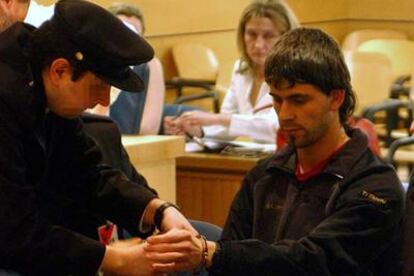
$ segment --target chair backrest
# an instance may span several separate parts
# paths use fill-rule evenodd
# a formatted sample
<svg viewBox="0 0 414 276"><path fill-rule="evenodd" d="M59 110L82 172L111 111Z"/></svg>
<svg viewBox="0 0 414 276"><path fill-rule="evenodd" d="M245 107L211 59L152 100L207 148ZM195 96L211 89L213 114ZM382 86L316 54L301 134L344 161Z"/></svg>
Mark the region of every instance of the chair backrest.
<svg viewBox="0 0 414 276"><path fill-rule="evenodd" d="M355 113L356 115L360 115L364 108L373 104L377 104L382 102L389 97L389 93L392 82L392 77L391 64L388 58L384 55L380 53L375 53L355 52L352 51L344 53L345 61L350 72L352 85L354 90L357 95L357 107Z"/></svg>
<svg viewBox="0 0 414 276"><path fill-rule="evenodd" d="M172 53L175 64L176 65L179 77L188 79L209 80L216 81L219 71L219 65L217 57L211 49L205 46L200 44L190 43L179 43L181 44L174 45L172 49Z"/></svg>
<svg viewBox="0 0 414 276"><path fill-rule="evenodd" d="M375 39L403 39L403 40L407 39L407 35L401 31L382 29L364 29L360 30L357 30L350 33L346 36L344 40L341 48L345 51L353 50L353 51L357 50L358 46L363 42Z"/></svg>
<svg viewBox="0 0 414 276"><path fill-rule="evenodd" d="M402 76L407 75L411 75L414 70L414 41L395 39L375 39L363 43L358 47L358 51L367 52L381 53L387 56L391 62L391 66L394 80Z"/></svg>
<svg viewBox="0 0 414 276"><path fill-rule="evenodd" d="M202 235L204 235L207 239L208 240L213 241L217 241L220 239L222 232L222 228L218 226L208 222L204 221L194 220L190 219L189 221L191 224L196 230L198 232Z"/></svg>

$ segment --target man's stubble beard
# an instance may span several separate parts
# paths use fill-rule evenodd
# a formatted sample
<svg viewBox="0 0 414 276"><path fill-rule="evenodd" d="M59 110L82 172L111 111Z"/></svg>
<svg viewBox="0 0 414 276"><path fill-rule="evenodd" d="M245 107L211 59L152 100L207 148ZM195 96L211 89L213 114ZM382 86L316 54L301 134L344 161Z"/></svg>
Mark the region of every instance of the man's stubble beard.
<svg viewBox="0 0 414 276"><path fill-rule="evenodd" d="M2 32L12 25L14 22L6 12L6 10L5 12L1 6L0 7L0 32Z"/></svg>
<svg viewBox="0 0 414 276"><path fill-rule="evenodd" d="M13 23L13 21L9 20L6 18L1 18L0 21L0 32L2 32L12 25Z"/></svg>

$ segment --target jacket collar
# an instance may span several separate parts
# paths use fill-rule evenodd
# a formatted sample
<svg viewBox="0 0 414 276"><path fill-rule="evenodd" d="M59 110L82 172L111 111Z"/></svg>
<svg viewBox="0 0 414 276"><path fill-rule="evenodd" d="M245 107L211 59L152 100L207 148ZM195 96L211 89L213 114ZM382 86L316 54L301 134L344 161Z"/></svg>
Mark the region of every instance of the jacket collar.
<svg viewBox="0 0 414 276"><path fill-rule="evenodd" d="M347 134L350 138L346 144L332 157L327 166L322 172L334 175L340 178L344 178L344 176L348 175L354 165L362 156L368 148L368 141L366 135L359 129L347 127L346 130ZM292 174L295 172L296 164L296 151L294 147L289 144L279 152L272 157L267 166L267 170L278 169Z"/></svg>
<svg viewBox="0 0 414 276"><path fill-rule="evenodd" d="M29 44L32 32L36 29L28 24L20 23L16 23L0 34L0 100L14 115L22 131L32 131L39 119L44 115L46 103L42 81L40 80L36 82L33 75L30 63Z"/></svg>
<svg viewBox="0 0 414 276"><path fill-rule="evenodd" d="M28 68L28 55L29 55L27 46L30 39L32 32L36 29L32 26L27 24L20 23L16 23L4 31L0 33L0 61L9 65L14 71L21 72L25 72Z"/></svg>

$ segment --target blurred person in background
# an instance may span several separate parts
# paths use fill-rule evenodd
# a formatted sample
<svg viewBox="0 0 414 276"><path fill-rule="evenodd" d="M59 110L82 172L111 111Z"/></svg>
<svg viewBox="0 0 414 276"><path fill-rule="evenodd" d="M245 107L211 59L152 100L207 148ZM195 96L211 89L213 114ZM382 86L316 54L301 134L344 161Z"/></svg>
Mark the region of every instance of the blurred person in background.
<svg viewBox="0 0 414 276"><path fill-rule="evenodd" d="M134 67L133 70L143 79L146 85L144 93L132 95L126 91L120 91L119 94L112 98L112 103L109 108L100 106L94 112L103 115L109 115L118 125L123 134L158 134L160 128L165 96L165 88L162 64L158 58L154 56L152 60L147 63ZM115 15L129 27L140 36L144 36L146 28L143 14L136 6L120 3L115 3L107 9Z"/></svg>
<svg viewBox="0 0 414 276"><path fill-rule="evenodd" d="M247 136L258 142L274 143L278 126L277 116L272 107L272 99L269 93L269 87L264 80L264 67L265 59L273 45L282 34L300 25L291 9L282 1L266 0L264 1L254 1L244 9L240 19L237 31L237 44L242 57L235 63L232 75L230 87L227 92L222 104L220 113L216 114L196 110L183 113L179 118L169 117L164 118L164 128L166 133L177 135L187 133L192 136L203 137L211 137L225 139L233 139L239 136Z"/></svg>

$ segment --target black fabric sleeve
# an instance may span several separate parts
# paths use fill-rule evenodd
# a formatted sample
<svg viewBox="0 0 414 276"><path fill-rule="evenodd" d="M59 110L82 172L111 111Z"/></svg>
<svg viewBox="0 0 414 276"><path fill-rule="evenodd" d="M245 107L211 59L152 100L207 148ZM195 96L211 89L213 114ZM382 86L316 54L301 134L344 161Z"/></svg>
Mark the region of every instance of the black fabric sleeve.
<svg viewBox="0 0 414 276"><path fill-rule="evenodd" d="M54 183L65 183L58 188L60 193L67 195L78 203L85 206L85 209L92 210L110 220L125 228L130 232L134 234L143 234L138 232L139 220L149 202L158 196L148 187L145 179L141 176L137 176L133 179L142 182L139 186L126 177L122 172L102 163L102 157L100 148L97 145L83 130L83 125L79 119L67 120L52 114L49 119L49 125L52 126L51 131L48 135L50 144L56 149L53 153L53 158L48 157L51 160L64 160L64 162L55 162L49 165L54 167L49 176L51 179L47 182ZM65 147L55 147L59 143L63 143ZM55 171L60 173L52 173Z"/></svg>

